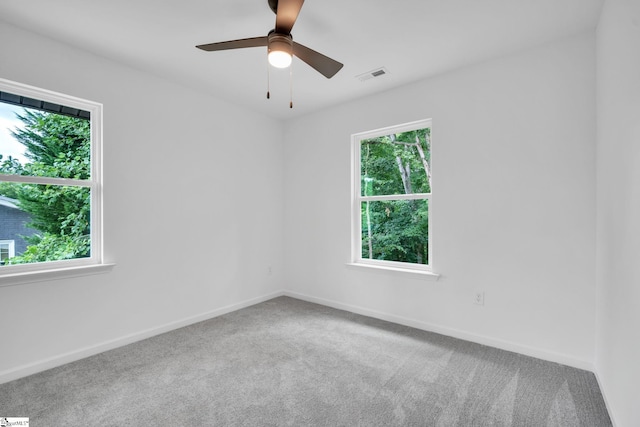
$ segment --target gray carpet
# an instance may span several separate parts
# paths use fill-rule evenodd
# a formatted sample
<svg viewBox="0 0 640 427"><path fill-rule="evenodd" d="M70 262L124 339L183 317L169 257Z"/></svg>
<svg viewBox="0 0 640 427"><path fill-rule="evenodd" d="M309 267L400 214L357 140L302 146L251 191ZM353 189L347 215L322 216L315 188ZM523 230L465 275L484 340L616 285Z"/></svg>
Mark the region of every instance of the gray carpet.
<svg viewBox="0 0 640 427"><path fill-rule="evenodd" d="M281 297L235 312L72 363L0 386L0 416L29 416L31 426L339 426L607 426L611 424L593 373L285 297Z"/></svg>

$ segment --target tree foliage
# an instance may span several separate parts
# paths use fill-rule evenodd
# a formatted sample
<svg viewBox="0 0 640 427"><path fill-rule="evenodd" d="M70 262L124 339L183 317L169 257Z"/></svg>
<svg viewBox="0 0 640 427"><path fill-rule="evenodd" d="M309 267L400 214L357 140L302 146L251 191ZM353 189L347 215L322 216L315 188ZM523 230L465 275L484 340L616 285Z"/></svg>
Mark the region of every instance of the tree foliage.
<svg viewBox="0 0 640 427"><path fill-rule="evenodd" d="M48 261L86 257L90 255L90 189L85 187L54 185L5 183L0 183L0 195L4 195L18 200L18 208L30 214L31 221L27 226L41 232L25 238L29 245L25 253L9 260L11 264ZM90 175L90 125L88 120L24 109L24 114L16 116L23 122L23 127L12 131L13 137L25 147L25 156L29 161L23 165L14 158L0 159L0 173L45 177L80 179L88 179Z"/></svg>
<svg viewBox="0 0 640 427"><path fill-rule="evenodd" d="M361 141L361 187L363 196L431 193L430 142L430 128L412 131L373 138ZM384 201L364 201L361 206L362 226L362 257L365 258L424 264L428 263L428 200L386 200Z"/></svg>

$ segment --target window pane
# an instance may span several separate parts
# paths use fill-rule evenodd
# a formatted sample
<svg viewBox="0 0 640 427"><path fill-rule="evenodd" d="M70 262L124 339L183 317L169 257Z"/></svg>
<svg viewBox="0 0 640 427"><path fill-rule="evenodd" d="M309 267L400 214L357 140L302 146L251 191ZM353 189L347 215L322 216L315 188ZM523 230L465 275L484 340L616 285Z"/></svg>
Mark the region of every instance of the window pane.
<svg viewBox="0 0 640 427"><path fill-rule="evenodd" d="M428 264L428 200L422 199L418 200L372 201L361 202L362 230L362 258L422 264Z"/></svg>
<svg viewBox="0 0 640 427"><path fill-rule="evenodd" d="M90 236L90 208L91 192L88 187L65 186L0 182L0 240L15 240L15 256L7 261L6 265L62 260L89 257L91 241Z"/></svg>
<svg viewBox="0 0 640 427"><path fill-rule="evenodd" d="M361 196L406 194L421 193L430 193L431 168L430 163L430 128L417 130L362 140L361 145Z"/></svg>
<svg viewBox="0 0 640 427"><path fill-rule="evenodd" d="M90 123L88 119L46 112L0 102L0 173L17 175L82 179L90 179Z"/></svg>

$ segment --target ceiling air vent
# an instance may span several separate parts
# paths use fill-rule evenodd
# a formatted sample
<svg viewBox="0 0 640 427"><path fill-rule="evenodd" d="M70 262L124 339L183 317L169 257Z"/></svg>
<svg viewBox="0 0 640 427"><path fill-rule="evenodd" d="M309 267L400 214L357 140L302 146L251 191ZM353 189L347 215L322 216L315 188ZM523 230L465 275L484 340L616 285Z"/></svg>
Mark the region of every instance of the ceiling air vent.
<svg viewBox="0 0 640 427"><path fill-rule="evenodd" d="M387 69L385 67L381 67L374 70L356 76L356 78L362 82L364 82L371 79L383 76L389 73Z"/></svg>

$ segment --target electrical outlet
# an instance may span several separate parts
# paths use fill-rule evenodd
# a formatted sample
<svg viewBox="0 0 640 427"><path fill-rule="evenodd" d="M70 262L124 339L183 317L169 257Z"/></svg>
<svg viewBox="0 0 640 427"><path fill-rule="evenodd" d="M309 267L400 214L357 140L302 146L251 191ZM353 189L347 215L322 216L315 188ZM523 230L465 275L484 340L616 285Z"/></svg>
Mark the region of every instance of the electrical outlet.
<svg viewBox="0 0 640 427"><path fill-rule="evenodd" d="M484 292L476 292L474 295L474 304L479 305L484 305Z"/></svg>

